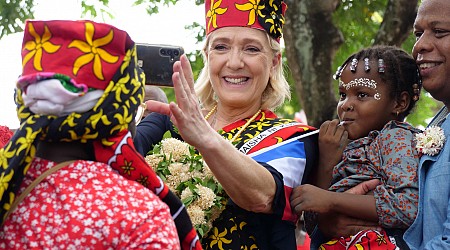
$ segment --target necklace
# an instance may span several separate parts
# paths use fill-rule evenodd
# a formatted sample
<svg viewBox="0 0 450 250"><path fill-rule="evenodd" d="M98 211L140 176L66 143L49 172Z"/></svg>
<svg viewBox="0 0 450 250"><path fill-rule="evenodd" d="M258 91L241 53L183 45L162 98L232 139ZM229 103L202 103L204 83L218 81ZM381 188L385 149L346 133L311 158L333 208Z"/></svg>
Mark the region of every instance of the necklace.
<svg viewBox="0 0 450 250"><path fill-rule="evenodd" d="M240 136L243 131L248 127L250 123L254 121L259 114L261 113L261 109L259 109L239 130L233 137L230 141L232 144L236 139L236 138Z"/></svg>
<svg viewBox="0 0 450 250"><path fill-rule="evenodd" d="M206 121L207 120L208 120L212 114L216 111L217 107L217 103L211 110L212 111L208 111L210 112L204 117Z"/></svg>
<svg viewBox="0 0 450 250"><path fill-rule="evenodd" d="M242 133L249 125L249 124L255 120L257 116L261 113L261 109L259 109L247 122L243 125L233 137L230 141L231 143L235 141L237 137L239 137ZM206 120L211 117L211 116L217 109L217 103L205 117Z"/></svg>

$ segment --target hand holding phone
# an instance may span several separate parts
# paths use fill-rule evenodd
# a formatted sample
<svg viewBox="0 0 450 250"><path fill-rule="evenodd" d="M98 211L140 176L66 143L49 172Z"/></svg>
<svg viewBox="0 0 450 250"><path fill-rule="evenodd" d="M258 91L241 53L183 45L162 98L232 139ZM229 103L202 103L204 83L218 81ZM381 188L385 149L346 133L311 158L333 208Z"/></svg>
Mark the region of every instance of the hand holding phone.
<svg viewBox="0 0 450 250"><path fill-rule="evenodd" d="M146 85L151 85L167 87L173 87L172 77L173 71L173 64L180 59L180 56L185 52L181 46L170 45L156 44L151 44L137 43L136 46L137 50L138 64L143 70L146 76Z"/></svg>

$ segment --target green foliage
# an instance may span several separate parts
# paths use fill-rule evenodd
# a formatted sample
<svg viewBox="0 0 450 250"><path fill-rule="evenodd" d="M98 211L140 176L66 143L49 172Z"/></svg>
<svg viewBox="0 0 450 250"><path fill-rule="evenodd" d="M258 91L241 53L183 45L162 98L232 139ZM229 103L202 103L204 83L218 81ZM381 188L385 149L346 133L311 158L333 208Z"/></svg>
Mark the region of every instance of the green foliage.
<svg viewBox="0 0 450 250"><path fill-rule="evenodd" d="M333 16L335 25L340 29L344 38L344 42L337 52L333 64L334 69L341 65L350 55L363 48L372 46L374 39L383 19L384 12L387 4L387 0L342 0L342 2ZM441 105L434 100L430 95L423 93L415 111L407 117L407 121L416 126L426 126L427 120L434 115ZM402 48L411 54L415 39L412 33L402 45ZM335 82L336 94L336 98L338 95L338 81Z"/></svg>
<svg viewBox="0 0 450 250"><path fill-rule="evenodd" d="M337 69L350 55L363 48L371 46L382 21L387 0L375 1L361 1L343 0L341 4L333 15L334 24L341 30L344 40L344 42L336 53L333 64L333 69ZM336 98L338 95L338 82L335 81L335 88Z"/></svg>
<svg viewBox="0 0 450 250"><path fill-rule="evenodd" d="M171 135L171 133L169 130L165 132L163 136L163 139L169 138L173 137Z"/></svg>
<svg viewBox="0 0 450 250"><path fill-rule="evenodd" d="M190 30L197 34L196 37L196 44L198 44L204 41L206 36L206 32L205 28L203 24L200 24L196 22L193 23L189 25L186 25L185 28L186 29Z"/></svg>
<svg viewBox="0 0 450 250"><path fill-rule="evenodd" d="M162 6L168 7L172 4L173 5L177 3L179 1L177 0L136 0L134 3L134 5L147 5L146 10L149 15L155 14L159 12L159 7Z"/></svg>
<svg viewBox="0 0 450 250"><path fill-rule="evenodd" d="M10 34L23 31L24 23L26 19L34 19L34 12L33 7L35 4L35 0L20 0L16 1L6 0L0 0L0 38ZM82 11L81 16L90 16L94 17L107 15L111 18L113 18L112 14L108 10L109 0L82 0L81 3Z"/></svg>
<svg viewBox="0 0 450 250"><path fill-rule="evenodd" d="M417 126L426 127L429 121L437 112L442 106L443 104L437 101L431 97L429 93L423 91L417 104L416 105L415 109L413 109L413 113L410 114L406 119L408 122L417 127Z"/></svg>
<svg viewBox="0 0 450 250"><path fill-rule="evenodd" d="M341 65L346 58L360 49L371 46L381 24L387 2L387 0L361 1L343 0L341 4L333 16L334 24L341 30L344 40L344 42L337 52L334 62L334 69Z"/></svg>
<svg viewBox="0 0 450 250"><path fill-rule="evenodd" d="M198 79L197 78L204 65L202 56L201 51L192 51L194 52L187 53L187 58L188 57L193 71L194 77L194 79ZM200 24L196 22L195 22L190 25L186 25L185 28L193 31L196 35L197 44L202 43L204 42L206 35L206 31L203 25ZM173 89L174 88L165 88L163 89L167 96L169 101L176 101L175 95Z"/></svg>
<svg viewBox="0 0 450 250"><path fill-rule="evenodd" d="M297 112L301 109L301 105L298 99L296 92L296 86L295 86L292 74L288 66L286 56L282 57L283 62L284 70L284 71L286 78L289 83L291 91L291 99L290 101L286 101L281 107L276 110L276 114L280 117L289 118L293 118L295 114L295 112ZM283 56L284 55L285 51L282 52Z"/></svg>
<svg viewBox="0 0 450 250"><path fill-rule="evenodd" d="M349 55L365 47L371 46L382 21L385 10L388 0L342 0L338 8L333 16L334 23L341 30L344 40L344 42L337 52L333 64L334 69L338 67ZM34 0L19 0L15 1L5 0L0 0L0 38L8 34L23 31L23 23L26 19L34 17L33 12ZM423 94L415 112L408 117L408 121L415 125L422 125L426 124L426 120L431 117L441 105L438 103L427 94ZM113 18L108 9L109 0L81 0L82 14L91 16L108 15ZM292 94L292 99L276 111L278 115L284 117L293 117L295 112L299 111L301 108L294 88L290 70L286 67L287 78L291 86ZM180 0L134 0L133 5L145 5L147 12L151 15L159 12L159 7L168 7L175 4ZM197 77L203 66L203 62L200 50L187 54L191 62L195 78ZM195 23L186 25L186 29L192 30L196 35L197 43L203 42L205 38L205 30L203 24ZM406 51L410 52L415 41L412 34L402 46ZM170 101L175 101L173 88L163 88ZM194 4L199 5L203 4L205 0L194 0ZM285 66L287 64L285 58L283 58ZM337 94L337 81L335 85Z"/></svg>
<svg viewBox="0 0 450 250"><path fill-rule="evenodd" d="M34 6L34 0L21 0L17 1L5 0L0 0L0 38L10 34L23 31L23 24L26 19L30 19L34 18L33 11L32 7Z"/></svg>
<svg viewBox="0 0 450 250"><path fill-rule="evenodd" d="M82 16L94 16L92 17L108 15L111 18L113 18L112 14L107 10L107 7L109 3L109 0L98 0L91 3L87 1L83 1L81 2L82 10Z"/></svg>

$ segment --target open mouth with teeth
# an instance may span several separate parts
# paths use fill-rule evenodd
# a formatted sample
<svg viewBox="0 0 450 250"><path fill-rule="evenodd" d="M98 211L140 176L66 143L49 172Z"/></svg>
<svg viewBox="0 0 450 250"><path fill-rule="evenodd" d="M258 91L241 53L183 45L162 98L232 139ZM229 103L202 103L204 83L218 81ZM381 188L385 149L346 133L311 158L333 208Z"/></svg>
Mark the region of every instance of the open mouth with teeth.
<svg viewBox="0 0 450 250"><path fill-rule="evenodd" d="M436 63L421 63L419 66L420 69L426 69L434 67L440 64Z"/></svg>
<svg viewBox="0 0 450 250"><path fill-rule="evenodd" d="M234 78L224 77L226 78L224 78L226 82L237 85L241 85L248 81L249 79L248 77Z"/></svg>

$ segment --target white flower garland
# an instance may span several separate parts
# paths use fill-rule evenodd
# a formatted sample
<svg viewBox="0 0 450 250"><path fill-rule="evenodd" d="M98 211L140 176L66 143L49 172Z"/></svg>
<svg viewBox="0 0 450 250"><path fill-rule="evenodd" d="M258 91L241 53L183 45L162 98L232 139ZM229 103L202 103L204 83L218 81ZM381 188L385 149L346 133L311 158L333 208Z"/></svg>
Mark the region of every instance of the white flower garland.
<svg viewBox="0 0 450 250"><path fill-rule="evenodd" d="M432 156L438 154L443 147L444 144L446 139L445 136L444 132L441 127L435 126L429 126L424 132L416 134L415 137L417 141L417 145L416 146L417 149L420 153Z"/></svg>
<svg viewBox="0 0 450 250"><path fill-rule="evenodd" d="M211 171L200 155L196 153L193 147L186 143L174 138L166 138L156 145L152 151L145 158L147 162L164 181L168 186L182 201L186 207L192 222L201 238L212 228L212 223L220 214L224 208L226 200L226 193L213 175Z"/></svg>

